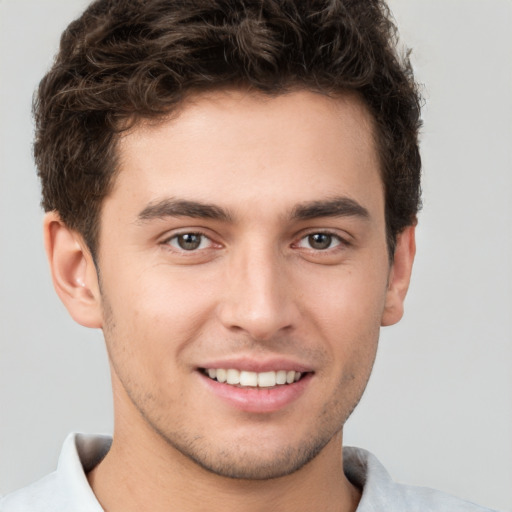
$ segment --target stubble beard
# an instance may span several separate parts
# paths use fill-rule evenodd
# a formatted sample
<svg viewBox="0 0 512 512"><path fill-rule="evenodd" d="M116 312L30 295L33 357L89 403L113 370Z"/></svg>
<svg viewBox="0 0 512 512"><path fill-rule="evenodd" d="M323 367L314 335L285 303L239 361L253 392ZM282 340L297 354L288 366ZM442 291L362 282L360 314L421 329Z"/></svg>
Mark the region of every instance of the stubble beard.
<svg viewBox="0 0 512 512"><path fill-rule="evenodd" d="M230 443L225 441L223 446L203 435L195 435L183 426L172 431L165 428L173 421L157 413L163 409L148 396L144 397L136 389L126 386L121 382L128 397L143 419L146 425L173 451L207 472L224 478L249 481L260 481L276 479L290 475L302 469L315 459L333 439L339 435L340 443L335 445L341 447L341 436L344 424L358 403L347 408L347 404L329 402L319 416L315 427L310 436L304 436L301 441L269 451L260 439L240 438Z"/></svg>
<svg viewBox="0 0 512 512"><path fill-rule="evenodd" d="M109 351L112 370L127 396L146 424L168 446L202 469L223 478L252 481L260 481L280 478L293 474L306 466L317 457L328 444L337 436L341 436L344 424L359 402L365 389L373 364L372 360L365 379L354 394L352 402L348 402L344 396L345 388L355 376L341 377L337 391L333 396L338 397L327 402L317 418L316 428L300 442L277 449L270 453L265 451L265 446L256 446L253 439L237 439L238 445L231 443L227 446L213 446L213 442L202 435L194 435L183 426L173 431L168 431L165 426L172 424L172 417L168 419L158 412L166 409L164 404L158 404L158 400L150 394L144 394L130 378L127 383L122 378ZM103 294L104 324L104 340L115 339L116 326L110 305Z"/></svg>
<svg viewBox="0 0 512 512"><path fill-rule="evenodd" d="M139 412L143 415L150 426L164 441L168 445L199 467L208 472L217 476L230 479L254 481L272 480L290 475L298 471L314 460L331 440L337 435L341 433L343 425L339 425L334 431L328 430L317 432L317 435L302 442L297 446L289 446L283 447L270 453L265 451L265 446L255 445L255 440L237 440L238 446L223 447L215 446L207 439L201 437L192 439L187 433L180 432L166 433L147 417L142 409L138 408ZM246 445L250 449L243 449Z"/></svg>

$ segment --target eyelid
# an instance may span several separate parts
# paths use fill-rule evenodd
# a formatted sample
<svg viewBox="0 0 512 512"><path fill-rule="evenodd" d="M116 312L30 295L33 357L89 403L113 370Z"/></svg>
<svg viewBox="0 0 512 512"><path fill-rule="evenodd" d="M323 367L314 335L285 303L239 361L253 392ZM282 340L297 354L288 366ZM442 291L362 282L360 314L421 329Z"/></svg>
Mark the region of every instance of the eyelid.
<svg viewBox="0 0 512 512"><path fill-rule="evenodd" d="M215 241L212 235L206 232L207 230L201 228L189 227L187 228L182 228L174 230L170 233L168 232L162 239L159 244L180 253L188 253L190 254L204 250L206 250L216 246L220 248L221 244ZM197 249L188 251L184 249L171 245L170 242L180 236L186 235L188 234L200 236L209 241L209 246L201 249Z"/></svg>
<svg viewBox="0 0 512 512"><path fill-rule="evenodd" d="M184 233L182 234L175 235L169 239L168 238L167 244L171 246L174 249L180 252L182 251L187 252L194 252L202 250L209 248L211 241L209 238L202 234L198 233ZM179 241L180 237L183 237L187 235L191 235L195 237L199 238L199 243L198 247L195 247L188 250L184 248L179 246L181 241ZM204 247L203 245L207 245L209 247Z"/></svg>
<svg viewBox="0 0 512 512"><path fill-rule="evenodd" d="M212 235L209 230L201 227L187 227L183 228L178 228L169 233L168 231L158 244L168 247L180 253L186 253L191 254L217 247L220 248L223 244L215 240L215 234ZM290 246L297 247L319 253L321 252L326 253L337 249L352 246L351 237L348 233L341 234L336 230L328 228L311 228L306 231L302 231L299 235L295 237L295 241ZM179 247L171 246L170 241L178 237L187 234L191 234L200 236L209 241L208 247L188 251ZM317 234L321 234L331 236L338 242L332 247L325 249L317 249L304 247L300 247L299 244L310 236Z"/></svg>
<svg viewBox="0 0 512 512"><path fill-rule="evenodd" d="M300 234L296 239L297 241L292 244L294 245L298 245L298 243L312 235L318 234L327 235L332 237L336 239L339 243L335 246L327 249L321 250L311 248L312 251L321 252L326 252L337 247L341 245L345 247L352 245L352 243L350 240L351 237L347 234L344 235L339 233L338 231L327 228L324 229L320 228L315 229L311 229L307 231Z"/></svg>

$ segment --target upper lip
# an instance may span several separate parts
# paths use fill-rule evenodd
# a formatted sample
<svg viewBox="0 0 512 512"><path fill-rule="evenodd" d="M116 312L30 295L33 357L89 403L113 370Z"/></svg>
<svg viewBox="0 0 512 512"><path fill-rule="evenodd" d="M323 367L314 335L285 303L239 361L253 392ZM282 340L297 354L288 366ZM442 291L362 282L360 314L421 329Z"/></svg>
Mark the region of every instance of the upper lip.
<svg viewBox="0 0 512 512"><path fill-rule="evenodd" d="M216 360L212 360L199 365L198 368L203 369L235 369L243 371L248 371L260 373L263 372L284 370L289 371L295 371L304 373L313 371L311 367L284 357L274 358L259 359L252 357L236 357L234 358L227 358Z"/></svg>

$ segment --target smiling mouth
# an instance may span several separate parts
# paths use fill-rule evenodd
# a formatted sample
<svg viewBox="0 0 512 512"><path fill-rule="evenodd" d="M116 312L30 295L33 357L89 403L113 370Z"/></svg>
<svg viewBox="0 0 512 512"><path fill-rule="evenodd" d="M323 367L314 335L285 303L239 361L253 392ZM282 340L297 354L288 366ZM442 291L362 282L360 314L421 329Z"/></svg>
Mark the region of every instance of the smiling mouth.
<svg viewBox="0 0 512 512"><path fill-rule="evenodd" d="M268 388L293 384L298 381L307 374L291 370L289 371L284 370L261 372L256 372L233 369L209 369L203 368L201 370L204 375L215 381L238 387Z"/></svg>

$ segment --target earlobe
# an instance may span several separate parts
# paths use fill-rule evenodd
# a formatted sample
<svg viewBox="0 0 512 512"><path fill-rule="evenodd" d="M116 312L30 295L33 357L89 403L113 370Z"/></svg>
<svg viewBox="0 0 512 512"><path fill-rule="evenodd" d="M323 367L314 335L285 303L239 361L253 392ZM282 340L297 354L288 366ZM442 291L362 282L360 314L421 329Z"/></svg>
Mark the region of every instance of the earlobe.
<svg viewBox="0 0 512 512"><path fill-rule="evenodd" d="M415 226L408 226L397 236L397 240L393 263L391 268L384 310L381 321L381 326L386 326L395 324L402 318L404 310L404 303L410 281L411 273L416 250L415 239Z"/></svg>
<svg viewBox="0 0 512 512"><path fill-rule="evenodd" d="M91 254L81 236L64 224L56 212L51 212L46 214L44 221L44 234L45 246L55 290L70 314L75 321L84 326L94 328L102 328L101 300L96 269Z"/></svg>

